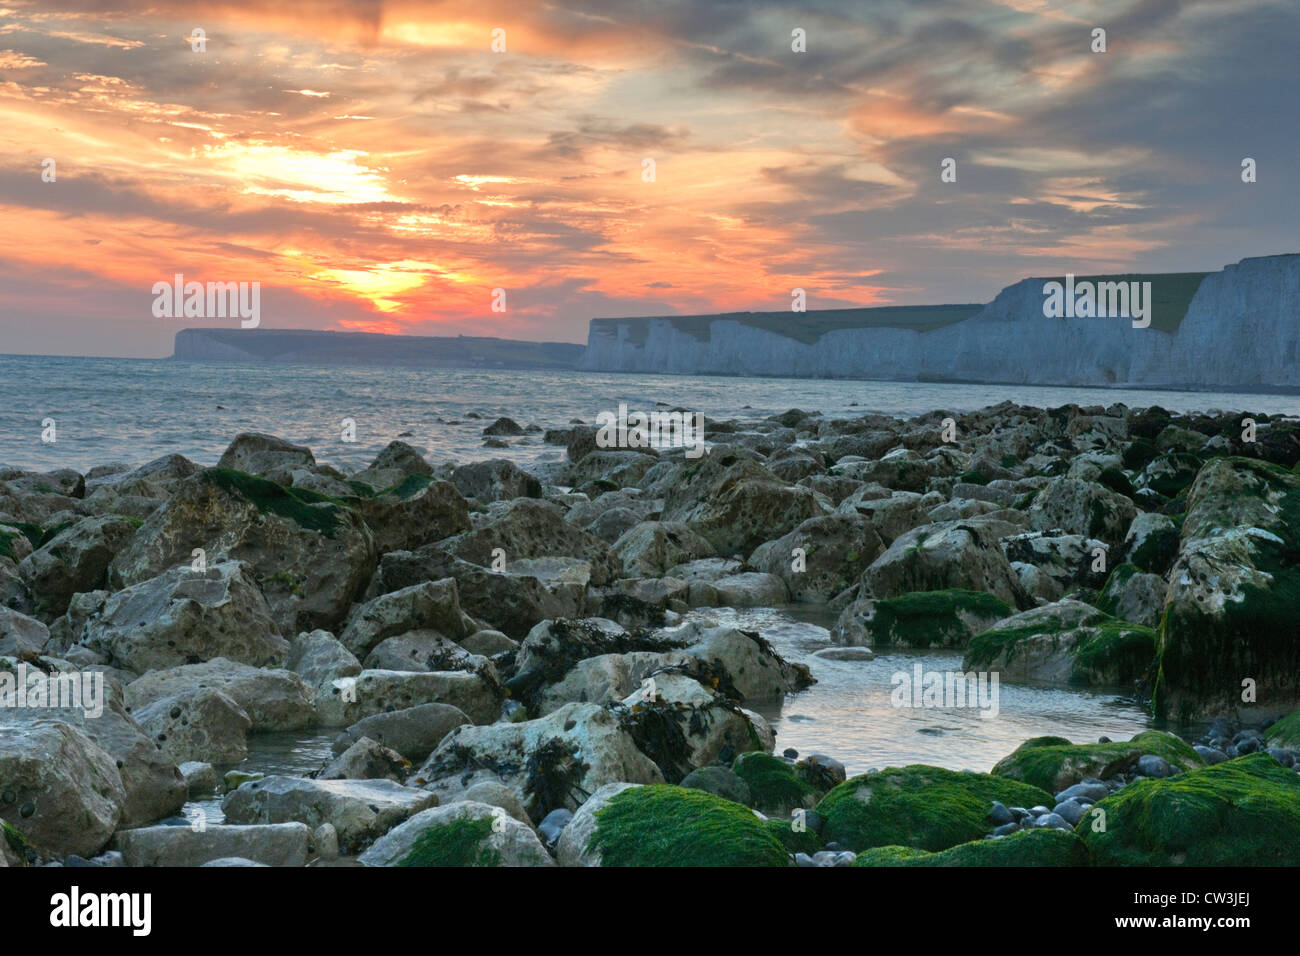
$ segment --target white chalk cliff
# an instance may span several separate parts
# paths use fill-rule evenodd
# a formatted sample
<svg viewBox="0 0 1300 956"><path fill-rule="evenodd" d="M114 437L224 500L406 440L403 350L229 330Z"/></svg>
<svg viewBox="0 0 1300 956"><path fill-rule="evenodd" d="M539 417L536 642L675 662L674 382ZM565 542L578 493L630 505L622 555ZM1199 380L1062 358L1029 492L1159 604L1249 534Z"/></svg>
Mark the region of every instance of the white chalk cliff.
<svg viewBox="0 0 1300 956"><path fill-rule="evenodd" d="M809 343L732 318L714 318L703 337L674 323L673 317L592 320L582 367L587 370L689 374L715 374L1061 385L1160 387L1261 391L1300 388L1300 363L1296 363L1300 333L1300 254L1249 258L1187 284L1191 300L1171 306L1157 301L1152 327L1135 329L1129 319L1118 317L1044 317L1044 278L1027 279L1010 286L971 317L926 331L892 327L834 328ZM790 313L782 318L794 328L810 314ZM1161 306L1182 314L1182 320L1162 321ZM1157 300L1161 294L1161 276L1143 276L1152 280Z"/></svg>

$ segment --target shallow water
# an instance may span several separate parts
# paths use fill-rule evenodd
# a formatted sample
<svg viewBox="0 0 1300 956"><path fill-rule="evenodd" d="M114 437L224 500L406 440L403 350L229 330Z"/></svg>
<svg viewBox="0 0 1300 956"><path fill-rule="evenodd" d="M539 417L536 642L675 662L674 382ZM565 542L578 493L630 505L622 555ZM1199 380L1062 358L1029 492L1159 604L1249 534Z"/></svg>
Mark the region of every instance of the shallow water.
<svg viewBox="0 0 1300 956"><path fill-rule="evenodd" d="M977 708L895 708L891 703L894 673L911 673L918 663L924 671L960 671L962 654L958 651L928 650L887 650L871 661L838 661L815 657L813 652L831 645L825 613L794 607L743 609L708 608L691 612L690 618L712 619L722 624L761 632L785 658L807 664L818 682L807 690L788 696L780 707L755 708L774 725L777 753L792 747L801 753L822 752L842 761L851 775L889 766L922 763L962 770L986 771L1030 737L1054 735L1080 743L1093 743L1101 735L1123 741L1153 726L1150 718L1135 700L1123 697L1120 692L1062 686L998 685L998 715L984 719Z"/></svg>
<svg viewBox="0 0 1300 956"><path fill-rule="evenodd" d="M760 418L796 407L842 417L878 412L905 417L940 409L968 411L1006 400L1048 408L1068 403L1143 406L1158 404L1172 411L1223 409L1300 415L1300 397L1104 389L697 376L665 376L598 373L189 363L166 360L100 359L0 355L0 464L36 469L73 468L80 470L117 461L139 464L176 452L207 466L215 463L234 436L241 431L265 432L311 446L319 460L342 466L364 466L391 440L402 437L436 463L505 457L523 463L562 459L564 449L542 444L540 431L511 441L510 449L484 448L482 429L499 415L544 428L564 427L574 418L592 423L601 410L653 410L657 402L718 418ZM356 443L341 442L341 420L356 420ZM42 442L42 420L55 419L56 442Z"/></svg>
<svg viewBox="0 0 1300 956"><path fill-rule="evenodd" d="M266 775L279 774L301 776L320 769L332 758L331 745L341 732L339 728L252 734L247 739L249 756L238 765L223 765L217 768L220 775L234 768L244 772L258 772ZM190 800L184 807L183 814L192 821L194 808L201 811L208 825L220 824L225 820L221 805L222 788L218 792L199 800Z"/></svg>

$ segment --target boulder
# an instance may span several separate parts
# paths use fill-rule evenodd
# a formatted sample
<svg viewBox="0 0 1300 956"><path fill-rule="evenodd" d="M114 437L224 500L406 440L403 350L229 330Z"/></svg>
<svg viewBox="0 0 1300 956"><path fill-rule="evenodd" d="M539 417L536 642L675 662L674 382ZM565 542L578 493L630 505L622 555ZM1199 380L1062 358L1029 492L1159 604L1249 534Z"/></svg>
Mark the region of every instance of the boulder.
<svg viewBox="0 0 1300 956"><path fill-rule="evenodd" d="M1090 605L1069 598L1006 618L971 640L962 667L967 670L994 671L1007 681L1071 682L1114 686L1152 677L1158 636L1152 629L1118 620Z"/></svg>
<svg viewBox="0 0 1300 956"><path fill-rule="evenodd" d="M852 645L926 647L965 647L972 638L1013 613L1005 601L985 592L957 589L906 593L894 598L856 597L841 613L832 634L837 642Z"/></svg>
<svg viewBox="0 0 1300 956"><path fill-rule="evenodd" d="M91 615L85 623L80 642L110 659L113 665L140 673L219 657L255 665L283 661L289 644L277 634L271 611L252 577L248 566L238 561L224 561L197 572L188 566L176 567L110 595L99 612Z"/></svg>
<svg viewBox="0 0 1300 956"><path fill-rule="evenodd" d="M798 602L824 603L855 583L865 568L885 550L885 545L869 521L859 514L834 514L806 520L784 537L760 546L749 559L749 564L758 570L779 576L783 581L791 599Z"/></svg>
<svg viewBox="0 0 1300 956"><path fill-rule="evenodd" d="M324 727L347 727L365 718L393 710L400 710L430 703L452 704L477 723L487 723L497 718L501 702L500 689L492 681L480 674L461 671L409 672L381 670L364 670L356 678L342 678L317 692L314 702L318 723Z"/></svg>
<svg viewBox="0 0 1300 956"><path fill-rule="evenodd" d="M369 738L399 753L414 764L422 763L450 731L463 724L473 724L467 715L457 707L440 703L430 703L374 714L348 727L332 744L334 754L341 754L362 739Z"/></svg>
<svg viewBox="0 0 1300 956"><path fill-rule="evenodd" d="M1268 754L1257 753L1209 767L1124 788L1097 804L1108 822L1104 830L1094 830L1086 820L1077 829L1095 866L1266 866L1289 867L1300 864L1300 775L1280 765Z"/></svg>
<svg viewBox="0 0 1300 956"><path fill-rule="evenodd" d="M410 550L467 531L471 528L467 502L452 482L433 480L416 475L407 478L401 484L375 497L358 499L357 508L372 531L376 550L380 554L392 551Z"/></svg>
<svg viewBox="0 0 1300 956"><path fill-rule="evenodd" d="M305 825L297 822L263 826L244 826L228 824L196 830L189 826L157 826L120 831L114 839L114 845L122 854L126 867L196 867L213 861L238 857L268 866L293 867L305 866L311 849L312 830Z"/></svg>
<svg viewBox="0 0 1300 956"><path fill-rule="evenodd" d="M64 613L73 594L103 588L107 582L107 569L114 556L135 534L139 522L126 517L106 515L84 518L60 532L20 562L19 571L27 585L37 597L41 611L53 615Z"/></svg>
<svg viewBox="0 0 1300 956"><path fill-rule="evenodd" d="M208 566L227 559L246 562L265 596L279 631L288 634L319 628L333 629L368 584L378 558L372 534L358 513L313 493L291 489L243 472L219 468L200 472L183 481L170 501L151 515L110 565L109 580L113 587L128 587L178 568L191 568L195 549L203 549Z"/></svg>
<svg viewBox="0 0 1300 956"><path fill-rule="evenodd" d="M339 638L346 649L362 659L384 639L420 629L431 629L454 640L472 633L460 605L456 579L448 578L414 585L381 595L355 609Z"/></svg>
<svg viewBox="0 0 1300 956"><path fill-rule="evenodd" d="M752 810L700 790L668 785L634 786L618 783L597 792L576 814L559 839L556 852L562 866L659 866L782 867L788 865L788 852Z"/></svg>
<svg viewBox="0 0 1300 956"><path fill-rule="evenodd" d="M215 688L191 688L171 697L164 698L138 708L135 712L136 719L164 754L177 763L196 761L214 764L238 764L247 757L246 735L253 724L248 715L230 696Z"/></svg>
<svg viewBox="0 0 1300 956"><path fill-rule="evenodd" d="M984 836L991 828L988 818L992 801L1027 807L1051 802L1051 795L1026 783L987 774L953 771L919 764L900 768L890 768L854 777L832 789L815 809L824 822L821 836L857 853L872 847L899 845L937 852Z"/></svg>
<svg viewBox="0 0 1300 956"><path fill-rule="evenodd" d="M701 535L680 522L643 521L624 532L612 545L613 556L621 563L624 575L630 577L655 577L664 575L669 568L691 561L713 557L716 553L712 545Z"/></svg>
<svg viewBox="0 0 1300 956"><path fill-rule="evenodd" d="M1132 500L1096 482L1075 478L1057 478L1038 493L1030 504L1028 510L1032 528L1042 531L1060 529L1068 533L1099 539L1111 545L1120 546L1137 512Z"/></svg>
<svg viewBox="0 0 1300 956"><path fill-rule="evenodd" d="M1158 755L1174 766L1187 771L1202 766L1202 761L1194 749L1173 734L1161 731L1149 731L1135 736L1129 741L1089 744L1073 744L1064 738L1054 737L1032 738L996 764L991 772L995 775L1025 782L1060 796L1069 788L1087 779L1108 780L1133 768L1144 754Z"/></svg>
<svg viewBox="0 0 1300 956"><path fill-rule="evenodd" d="M459 788L484 779L495 779L514 789L531 818L537 820L558 807L574 810L603 784L618 781L654 783L663 781L662 773L652 760L638 749L634 739L614 712L595 704L573 703L539 719L517 723L499 723L488 726L463 726L451 731L410 782L437 792Z"/></svg>
<svg viewBox="0 0 1300 956"><path fill-rule="evenodd" d="M1015 608L1027 606L1029 601L1016 575L999 546L996 526L973 519L922 526L902 535L862 573L861 586L876 598L890 598L911 592L956 589L988 592Z"/></svg>
<svg viewBox="0 0 1300 956"><path fill-rule="evenodd" d="M200 689L217 689L227 694L250 718L252 732L285 731L302 729L313 725L312 689L296 674L289 670L261 668L219 658L204 663L188 665L152 672L130 683L126 689L126 701L134 710L161 700Z"/></svg>
<svg viewBox="0 0 1300 956"><path fill-rule="evenodd" d="M313 829L327 822L336 829L341 852L354 853L414 814L436 804L438 799L427 791L406 787L388 780L325 780L273 775L243 784L223 798L222 808L227 820L237 824L269 824L299 822Z"/></svg>
<svg viewBox="0 0 1300 956"><path fill-rule="evenodd" d="M465 497L474 498L483 503L521 498L540 498L542 494L542 485L537 479L507 459L492 459L456 467L451 473L450 481Z"/></svg>
<svg viewBox="0 0 1300 956"><path fill-rule="evenodd" d="M422 811L381 837L357 861L366 866L467 866L546 867L556 865L532 828L506 814L502 808L475 801L459 801Z"/></svg>
<svg viewBox="0 0 1300 956"><path fill-rule="evenodd" d="M89 858L101 851L119 825L126 796L122 780L113 758L79 730L63 722L38 722L21 724L16 731L8 729L0 736L0 810L13 828L39 853L61 856L70 853Z"/></svg>
<svg viewBox="0 0 1300 956"><path fill-rule="evenodd" d="M254 475L274 481L280 484L289 484L289 474L295 469L303 468L314 470L316 466L314 456L309 448L272 436L260 433L240 433L230 444L219 460L218 467Z"/></svg>
<svg viewBox="0 0 1300 956"><path fill-rule="evenodd" d="M1274 465L1245 458L1225 458L1208 461L1189 490L1179 555L1170 574L1160 653L1160 677L1154 701L1157 712L1183 721L1225 713L1256 721L1280 717L1300 707L1300 625L1294 612L1300 590L1300 568L1293 558L1300 546L1300 476ZM1246 678L1253 693L1244 701Z"/></svg>

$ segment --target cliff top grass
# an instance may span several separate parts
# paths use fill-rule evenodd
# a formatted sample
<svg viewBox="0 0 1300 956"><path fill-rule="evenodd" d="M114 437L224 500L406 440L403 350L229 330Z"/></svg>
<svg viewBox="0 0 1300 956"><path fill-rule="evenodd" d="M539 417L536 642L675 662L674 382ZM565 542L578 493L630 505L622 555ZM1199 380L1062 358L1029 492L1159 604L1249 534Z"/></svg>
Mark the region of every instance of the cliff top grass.
<svg viewBox="0 0 1300 956"><path fill-rule="evenodd" d="M596 815L597 825L587 847L600 853L603 866L689 866L712 867L745 866L786 866L789 853L767 825L746 807L701 791L666 785L632 787L615 795Z"/></svg>
<svg viewBox="0 0 1300 956"><path fill-rule="evenodd" d="M204 480L229 493L245 499L261 510L290 520L303 527L320 533L328 537L334 537L342 523L340 513L344 507L341 502L316 492L303 489L287 488L263 478L229 468L212 468L203 472Z"/></svg>
<svg viewBox="0 0 1300 956"><path fill-rule="evenodd" d="M1074 744L1061 737L1041 737L1028 740L993 767L991 774L1025 782L1054 794L1086 778L1095 777L1104 780L1128 768L1143 754L1153 754L1184 770L1196 769L1204 765L1192 747L1174 735L1163 731L1146 731L1125 742Z"/></svg>
<svg viewBox="0 0 1300 956"><path fill-rule="evenodd" d="M993 828L987 818L994 800L1012 806L1050 805L1051 794L1029 784L989 774L960 772L924 765L911 765L853 777L830 791L816 809L826 822L821 835L828 842L836 842L856 852L872 847L905 845L936 852L980 838Z"/></svg>
<svg viewBox="0 0 1300 956"><path fill-rule="evenodd" d="M410 851L397 865L403 867L495 867L500 861L499 852L484 842L492 833L492 818L459 819L427 828L415 840Z"/></svg>
<svg viewBox="0 0 1300 956"><path fill-rule="evenodd" d="M1022 830L1002 838L974 840L935 854L909 847L891 846L868 849L859 855L853 866L872 867L1006 867L1014 866L1061 867L1083 866L1088 863L1086 847L1076 834L1052 828Z"/></svg>
<svg viewBox="0 0 1300 956"><path fill-rule="evenodd" d="M637 346L645 345L652 320L664 321L702 342L709 342L714 321L728 320L783 336L805 344L813 344L828 332L846 329L887 328L928 332L969 319L981 311L984 304L909 305L817 310L799 313L783 311L722 313L713 315L627 317L591 319L591 331L613 337L622 326L630 343ZM1151 328L1170 333L1178 329L1197 290L1208 272L1154 274L1145 273L1075 276L1075 282L1151 282ZM1062 276L1026 279L1030 282L1066 281Z"/></svg>
<svg viewBox="0 0 1300 956"><path fill-rule="evenodd" d="M712 322L727 320L796 340L804 344L813 344L828 332L846 329L889 328L923 332L957 323L976 314L983 308L983 304L955 304L951 305L894 306L817 310L800 313L790 312L741 312L712 315L664 316L591 320L592 330L614 336L619 325L627 329L628 341L636 345L645 345L652 320L669 321L675 329L691 335L702 342L710 342Z"/></svg>
<svg viewBox="0 0 1300 956"><path fill-rule="evenodd" d="M1074 276L1076 290L1080 282L1091 282L1095 285L1104 282L1151 282L1151 328L1168 333L1177 331L1195 294L1204 278L1212 273L1206 272L1148 274L1144 273ZM1035 278L1029 281L1044 283L1054 281L1065 284L1065 276Z"/></svg>
<svg viewBox="0 0 1300 956"><path fill-rule="evenodd" d="M1138 781L1096 804L1105 812L1106 830L1097 833L1086 817L1075 831L1085 842L1093 865L1145 866L1160 865L1221 866L1300 866L1300 776L1262 752L1164 779Z"/></svg>

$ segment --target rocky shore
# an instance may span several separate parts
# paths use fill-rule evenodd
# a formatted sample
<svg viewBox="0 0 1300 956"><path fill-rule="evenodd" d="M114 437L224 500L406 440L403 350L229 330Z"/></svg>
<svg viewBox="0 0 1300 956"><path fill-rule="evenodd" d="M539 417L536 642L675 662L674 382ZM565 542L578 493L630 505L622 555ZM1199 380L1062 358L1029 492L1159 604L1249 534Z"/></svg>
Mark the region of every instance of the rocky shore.
<svg viewBox="0 0 1300 956"><path fill-rule="evenodd" d="M395 866L1300 864L1300 422L1252 413L1185 415L1119 406L1042 409L1006 404L967 414L831 419L794 409L764 420L707 421L708 454L599 447L594 426L577 422L544 431L566 458L523 470L506 460L433 464L399 440L354 474L317 460L312 450L266 434L239 434L213 469L179 457L42 473L0 468L0 866ZM708 608L824 605L844 659L889 647L961 649L964 671L996 674L1002 682L1060 682L1127 690L1187 738L1156 729L1123 742L1033 738L984 774L914 764L850 776L832 754L780 752L760 709L811 685L809 668L783 659L763 635L710 621ZM337 731L330 762L303 777L239 770L260 733ZM31 696L61 674L102 686L101 707ZM505 418L483 429L488 448L526 433ZM220 794L224 822L207 822L192 802Z"/></svg>

